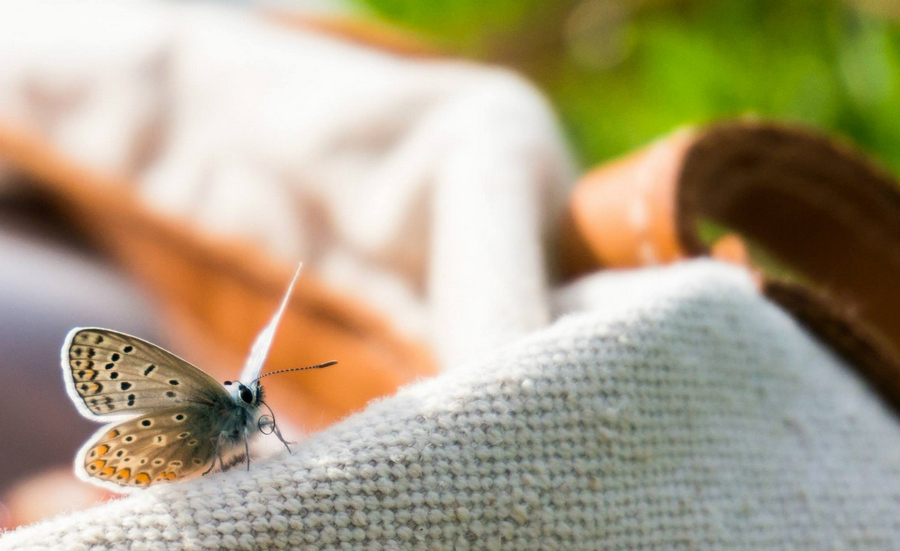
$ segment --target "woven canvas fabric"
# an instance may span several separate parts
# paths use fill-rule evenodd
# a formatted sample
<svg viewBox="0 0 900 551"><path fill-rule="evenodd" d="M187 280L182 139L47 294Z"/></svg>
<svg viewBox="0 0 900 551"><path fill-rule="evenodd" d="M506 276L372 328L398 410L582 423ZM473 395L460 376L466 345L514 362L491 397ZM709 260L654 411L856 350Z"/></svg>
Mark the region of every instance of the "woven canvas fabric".
<svg viewBox="0 0 900 551"><path fill-rule="evenodd" d="M408 388L300 444L293 456L283 453L255 462L249 472L239 469L189 482L160 487L83 512L53 519L2 537L0 548L267 549L271 548L460 549L891 549L900 530L900 434L896 421L850 370L777 308L760 298L742 271L707 261L651 271L593 276L556 295L557 307L569 312L550 327L490 355Z"/></svg>

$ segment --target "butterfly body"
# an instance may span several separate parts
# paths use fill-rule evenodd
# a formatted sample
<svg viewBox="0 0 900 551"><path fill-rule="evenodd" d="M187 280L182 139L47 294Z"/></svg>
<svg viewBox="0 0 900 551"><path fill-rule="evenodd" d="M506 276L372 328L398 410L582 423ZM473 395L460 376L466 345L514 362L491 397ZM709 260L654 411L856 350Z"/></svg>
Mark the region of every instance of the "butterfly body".
<svg viewBox="0 0 900 551"><path fill-rule="evenodd" d="M223 470L229 468L235 464L248 459L249 450L246 449L252 439L265 430L261 424L263 416L262 408L263 389L258 385L252 387L239 382L235 383L225 382L232 400L230 404L222 404L216 409L221 425L220 434L222 450L220 456ZM247 463L249 469L249 459Z"/></svg>
<svg viewBox="0 0 900 551"><path fill-rule="evenodd" d="M293 281L278 312L257 339L239 381L222 384L198 368L156 345L130 335L103 328L75 328L68 334L62 349L62 367L67 391L80 412L89 419L109 423L96 432L79 451L75 460L76 474L84 480L118 491L125 491L207 474L218 466L222 471L245 460L249 470L250 440L260 433L274 434L290 449L276 426L273 414L265 403L259 375L293 285ZM321 368L335 362L328 363L301 369Z"/></svg>

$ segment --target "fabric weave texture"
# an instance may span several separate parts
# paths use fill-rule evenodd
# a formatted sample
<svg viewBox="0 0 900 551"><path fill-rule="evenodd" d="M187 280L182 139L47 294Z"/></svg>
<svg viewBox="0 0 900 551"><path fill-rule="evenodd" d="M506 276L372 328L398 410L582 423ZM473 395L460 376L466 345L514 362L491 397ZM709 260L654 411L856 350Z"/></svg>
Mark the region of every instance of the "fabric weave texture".
<svg viewBox="0 0 900 551"><path fill-rule="evenodd" d="M697 262L666 269L592 276L555 295L556 305L569 312L552 326L491 355L409 387L301 443L293 455L282 453L254 462L249 473L239 469L183 483L159 487L90 510L46 521L2 537L0 548L265 549L273 548L456 549L895 549L900 526L900 433L895 419L853 373L777 308L760 298L743 271L709 262Z"/></svg>

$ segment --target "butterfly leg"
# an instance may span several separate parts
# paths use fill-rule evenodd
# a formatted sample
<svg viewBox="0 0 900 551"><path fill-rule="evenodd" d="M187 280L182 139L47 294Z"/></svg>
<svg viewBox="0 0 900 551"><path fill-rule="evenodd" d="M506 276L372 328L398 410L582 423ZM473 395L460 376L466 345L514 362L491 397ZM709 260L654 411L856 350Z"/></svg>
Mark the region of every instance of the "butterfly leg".
<svg viewBox="0 0 900 551"><path fill-rule="evenodd" d="M280 431L275 424L274 426L273 424L273 431L276 435L279 440L285 445L290 455L291 453L292 455L292 451L288 443L283 437Z"/></svg>
<svg viewBox="0 0 900 551"><path fill-rule="evenodd" d="M250 462L249 439L248 432L245 428L243 435L244 437L245 451L247 466L247 470L250 471Z"/></svg>
<svg viewBox="0 0 900 551"><path fill-rule="evenodd" d="M275 422L274 415L269 407L265 402L261 402L269 411L269 415L263 415L259 420L257 425L261 433L268 435L274 433L277 437L286 447L289 453L292 454L292 451L287 441L283 437Z"/></svg>
<svg viewBox="0 0 900 551"><path fill-rule="evenodd" d="M226 436L224 432L219 434L219 435L216 441L216 445L213 457L212 463L206 471L202 473L202 477L208 474L215 468L216 462L218 459L220 466L224 468L220 453L222 443Z"/></svg>

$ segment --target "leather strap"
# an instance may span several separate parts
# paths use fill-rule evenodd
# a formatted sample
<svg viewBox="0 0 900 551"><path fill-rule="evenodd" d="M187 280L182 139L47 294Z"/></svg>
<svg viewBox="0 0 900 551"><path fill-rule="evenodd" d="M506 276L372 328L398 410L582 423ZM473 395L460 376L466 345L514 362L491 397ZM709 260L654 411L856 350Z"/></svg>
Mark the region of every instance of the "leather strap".
<svg viewBox="0 0 900 551"><path fill-rule="evenodd" d="M858 368L891 403L900 410L900 297L896 285L900 278L900 197L897 181L846 144L798 128L748 122L734 122L706 128L680 131L626 158L606 165L584 177L572 194L563 231L563 254L560 261L569 277L600 268L624 268L671 262L690 257L708 255L747 266L755 275L762 291ZM731 232L717 240L701 239L701 229L710 222ZM760 249L770 261L753 261L750 249ZM774 269L781 264L788 272Z"/></svg>

